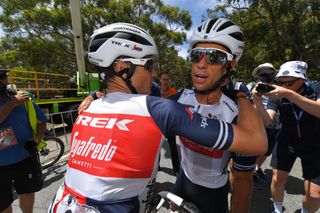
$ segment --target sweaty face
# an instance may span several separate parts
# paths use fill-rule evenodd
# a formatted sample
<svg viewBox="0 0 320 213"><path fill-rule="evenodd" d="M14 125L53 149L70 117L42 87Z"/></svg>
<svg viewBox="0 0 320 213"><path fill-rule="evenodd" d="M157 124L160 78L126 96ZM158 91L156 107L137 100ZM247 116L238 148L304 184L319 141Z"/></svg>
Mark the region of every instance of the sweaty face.
<svg viewBox="0 0 320 213"><path fill-rule="evenodd" d="M203 56L199 62L192 62L192 70L191 72L193 85L197 91L204 91L210 89L227 71L224 64L208 64L206 61L206 57L204 54ZM199 43L194 47L197 48L215 48L228 52L228 50L221 45L212 43Z"/></svg>

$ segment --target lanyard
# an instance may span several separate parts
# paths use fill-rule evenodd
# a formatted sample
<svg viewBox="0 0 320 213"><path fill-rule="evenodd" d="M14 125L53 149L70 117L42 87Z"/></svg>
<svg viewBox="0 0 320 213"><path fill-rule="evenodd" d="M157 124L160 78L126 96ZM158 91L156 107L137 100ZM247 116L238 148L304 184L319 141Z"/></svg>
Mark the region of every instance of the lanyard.
<svg viewBox="0 0 320 213"><path fill-rule="evenodd" d="M300 125L299 123L304 112L301 108L301 110L298 116L297 114L294 107L292 103L290 102L291 107L295 118L296 122L298 137L300 140L301 136L301 132Z"/></svg>

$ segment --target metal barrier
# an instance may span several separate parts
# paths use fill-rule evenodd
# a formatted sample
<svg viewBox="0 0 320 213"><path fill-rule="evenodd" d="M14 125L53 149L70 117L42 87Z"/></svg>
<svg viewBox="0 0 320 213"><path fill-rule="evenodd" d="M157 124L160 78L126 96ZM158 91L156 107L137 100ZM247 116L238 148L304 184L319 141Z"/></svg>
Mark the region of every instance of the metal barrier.
<svg viewBox="0 0 320 213"><path fill-rule="evenodd" d="M46 114L47 120L48 118L47 124L47 128L52 128L54 137L59 137L60 139L64 138L64 142L68 145L70 144L70 135L72 128L72 126L76 118L77 114L77 110L73 110L69 111L65 111L63 112ZM61 123L55 123L55 119L56 121L58 116L58 120L61 120Z"/></svg>

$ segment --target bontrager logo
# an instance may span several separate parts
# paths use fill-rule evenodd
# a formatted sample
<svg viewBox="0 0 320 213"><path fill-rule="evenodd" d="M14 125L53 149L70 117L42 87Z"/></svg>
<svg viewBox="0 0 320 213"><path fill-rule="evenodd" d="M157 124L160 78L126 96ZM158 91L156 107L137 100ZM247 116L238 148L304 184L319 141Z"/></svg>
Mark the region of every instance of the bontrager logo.
<svg viewBox="0 0 320 213"><path fill-rule="evenodd" d="M79 116L76 121L76 124L79 124L83 126L89 126L95 128L101 128L112 129L116 126L119 130L126 131L130 131L128 127L126 125L134 121L132 120L126 119L118 120L118 118L112 118L98 117L94 117L82 115L79 115Z"/></svg>

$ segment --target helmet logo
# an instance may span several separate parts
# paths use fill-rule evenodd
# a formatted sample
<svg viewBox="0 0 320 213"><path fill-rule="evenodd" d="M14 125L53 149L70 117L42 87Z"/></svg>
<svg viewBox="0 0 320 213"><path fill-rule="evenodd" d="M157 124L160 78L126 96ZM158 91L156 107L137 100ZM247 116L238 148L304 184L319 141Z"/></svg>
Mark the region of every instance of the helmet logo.
<svg viewBox="0 0 320 213"><path fill-rule="evenodd" d="M112 40L112 42L111 40L112 44L125 47L128 48L130 48L130 46L131 45L127 44L121 42L115 41Z"/></svg>
<svg viewBox="0 0 320 213"><path fill-rule="evenodd" d="M135 50L141 52L143 49L135 44L132 49L133 50Z"/></svg>

